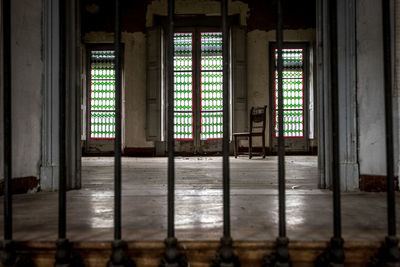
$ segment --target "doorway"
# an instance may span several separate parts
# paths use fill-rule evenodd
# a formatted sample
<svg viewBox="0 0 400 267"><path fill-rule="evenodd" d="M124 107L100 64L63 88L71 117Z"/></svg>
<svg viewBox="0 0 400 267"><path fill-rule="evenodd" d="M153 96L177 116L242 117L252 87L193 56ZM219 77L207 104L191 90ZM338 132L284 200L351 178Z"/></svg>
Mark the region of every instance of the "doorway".
<svg viewBox="0 0 400 267"><path fill-rule="evenodd" d="M308 105L309 93L309 64L308 60L309 56L307 43L284 43L282 52L283 64L283 112L284 126L285 148L286 152L308 153L310 149L309 140L309 109ZM280 112L278 108L278 93L277 70L277 54L276 43L270 44L270 77L272 78L270 82L271 93L270 104L272 111L270 116L271 142L271 152L277 152L277 142L279 134L278 129L278 113Z"/></svg>
<svg viewBox="0 0 400 267"><path fill-rule="evenodd" d="M179 153L198 154L203 154L221 151L222 147L223 127L223 69L222 46L222 33L216 29L210 28L192 28L190 29L180 29L175 32L174 37L174 127L175 151Z"/></svg>
<svg viewBox="0 0 400 267"><path fill-rule="evenodd" d="M115 129L115 68L114 64L115 58L115 53L112 46L102 45L88 46L87 59L87 90L87 99L86 104L87 108L86 113L88 114L86 122L86 133L87 139L85 149L85 153L105 153L113 151L114 147Z"/></svg>

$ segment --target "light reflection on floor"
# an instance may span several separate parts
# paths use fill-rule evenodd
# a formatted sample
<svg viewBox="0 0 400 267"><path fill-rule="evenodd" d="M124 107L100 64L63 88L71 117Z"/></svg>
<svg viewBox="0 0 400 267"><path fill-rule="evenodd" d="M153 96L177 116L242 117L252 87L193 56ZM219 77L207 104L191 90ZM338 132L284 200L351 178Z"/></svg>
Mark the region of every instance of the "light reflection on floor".
<svg viewBox="0 0 400 267"><path fill-rule="evenodd" d="M295 227L295 226L303 224L305 221L304 216L305 214L303 209L306 203L305 203L304 199L304 195L295 195L297 196L292 196L286 200L286 208L288 212L287 211L286 218L286 222L289 228L290 227Z"/></svg>
<svg viewBox="0 0 400 267"><path fill-rule="evenodd" d="M108 193L102 192L96 192L89 195L88 203L90 207L90 211L91 215L89 221L91 228L112 228L114 224L113 218L114 216L113 210L114 206L113 198L110 198ZM106 198L106 201L99 201L99 199L103 199Z"/></svg>
<svg viewBox="0 0 400 267"><path fill-rule="evenodd" d="M231 160L231 215L232 235L235 240L275 240L278 232L278 210L277 169L276 158L270 157L263 159L259 158L250 160L243 158ZM222 187L221 162L220 158L209 158L205 160L194 158L177 159L175 205L176 236L181 240L219 240L223 225ZM125 240L164 240L167 230L167 158L123 158L122 193L122 232ZM329 240L332 234L332 191L315 189L319 175L315 168L317 162L316 157L288 157L287 170L286 213L288 237L292 240ZM112 240L114 200L113 158L99 159L84 159L82 165L83 189L68 191L68 234L71 240ZM386 232L386 199L384 193L355 193L342 193L342 221L344 238L354 240L381 240ZM57 236L57 192L41 192L37 194L15 195L13 203L14 209L15 240L55 240ZM0 214L3 207L0 197ZM400 201L398 193L396 201ZM0 225L3 219L0 215ZM3 229L0 227L0 236Z"/></svg>
<svg viewBox="0 0 400 267"><path fill-rule="evenodd" d="M215 195L211 196L213 205L209 205L210 201L210 195L206 194L201 196L196 195L196 197L186 196L180 198L179 202L176 207L175 225L176 229L193 229L197 227L201 229L218 228L222 227L222 207L223 209L222 200L222 193L220 192L217 196Z"/></svg>

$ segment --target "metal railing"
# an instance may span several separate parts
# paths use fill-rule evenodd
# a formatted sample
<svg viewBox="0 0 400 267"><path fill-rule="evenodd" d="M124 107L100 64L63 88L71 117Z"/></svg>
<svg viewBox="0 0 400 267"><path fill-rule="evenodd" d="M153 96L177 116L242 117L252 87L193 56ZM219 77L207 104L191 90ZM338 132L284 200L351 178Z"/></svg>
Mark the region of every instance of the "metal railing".
<svg viewBox="0 0 400 267"><path fill-rule="evenodd" d="M65 12L66 8L66 0L59 0L59 40L60 38L59 47L59 121L59 170L58 215L58 236L55 260L55 266L64 266L72 261L73 257L77 262L76 266L80 266L81 262L80 257L72 255L71 244L67 238L66 231L66 221L67 217L66 204L66 16Z"/></svg>
<svg viewBox="0 0 400 267"><path fill-rule="evenodd" d="M393 127L392 102L392 70L391 35L391 23L390 0L382 0L383 50L384 74L385 121L386 149L387 177L387 214L388 234L385 239L385 241L379 252L370 262L370 266L399 266L400 253L398 245L399 241L396 235L396 224L395 201L394 165Z"/></svg>
<svg viewBox="0 0 400 267"><path fill-rule="evenodd" d="M3 36L4 132L4 232L3 253L0 258L4 266L31 266L32 262L16 254L13 241L12 216L12 144L11 95L12 91L11 78L11 41L10 0L3 0L2 13ZM390 24L389 0L383 0L383 18L385 94L386 149L387 161L387 199L388 233L383 246L378 254L370 261L369 266L399 266L399 257L398 240L396 235L393 152L392 85L391 69ZM337 9L336 0L330 0L331 75L333 148L333 235L328 249L317 258L316 266L343 266L345 257L341 227L340 183L339 162L338 66L337 39ZM65 0L59 0L60 36L59 80L60 100L60 148L60 166L57 250L55 260L55 266L83 266L82 260L72 250L66 234L66 102L66 55L65 57L66 31ZM230 222L230 184L229 161L229 53L228 49L229 27L227 18L228 10L227 0L221 0L221 11L223 42L223 85L224 89L223 132L223 232L220 247L211 263L212 267L223 266L240 266L239 259L234 253ZM174 210L175 186L174 139L173 128L173 67L174 47L173 43L174 33L174 0L168 0L167 70L168 74L168 225L165 252L159 266L189 266L188 260L178 249L178 241L175 236ZM107 266L136 266L125 251L126 247L121 236L121 61L121 0L115 0L115 33L116 107L116 123L114 181L114 240L112 244L112 252ZM276 31L278 62L278 121L279 127L278 150L279 208L279 231L276 243L276 252L266 256L262 266L291 266L288 243L286 232L285 203L285 151L283 129L283 99L282 76L283 70L282 51L283 47L282 0L277 0L276 4L277 12L277 27Z"/></svg>
<svg viewBox="0 0 400 267"><path fill-rule="evenodd" d="M165 240L166 249L163 257L161 260L160 266L189 266L186 257L178 252L178 241L175 236L175 171L174 148L175 145L174 138L174 70L174 25L175 1L171 0L168 0L168 24L167 35L168 33L167 42L167 69L168 73L167 78L167 109L167 125L168 131L167 135L168 145L168 201L167 214L168 212L167 221L167 237Z"/></svg>
<svg viewBox="0 0 400 267"><path fill-rule="evenodd" d="M341 212L340 189L339 141L339 105L338 76L338 68L337 23L337 0L329 0L330 42L330 60L331 90L332 135L332 173L333 207L333 236L330 241L330 245L327 251L318 257L316 263L317 266L328 266L331 264L343 265L345 257L343 247L344 239L343 241L341 230Z"/></svg>
<svg viewBox="0 0 400 267"><path fill-rule="evenodd" d="M229 125L230 117L229 97L230 99L229 90L229 47L228 42L229 38L228 23L228 0L221 0L221 15L222 37L223 65L223 137L222 144L223 164L222 169L223 167L223 235L220 242L221 242L220 247L215 256L211 265L212 267L223 266L240 266L239 261L233 250L233 241L231 235L230 212L230 181L229 158Z"/></svg>
<svg viewBox="0 0 400 267"><path fill-rule="evenodd" d="M126 244L122 241L121 226L121 198L122 192L121 169L121 108L122 104L121 85L122 84L121 79L122 78L121 67L122 52L121 45L121 0L115 0L115 26L114 39L115 61L115 128L114 151L114 240L112 244L112 252L107 266L136 266L130 257L126 253Z"/></svg>
<svg viewBox="0 0 400 267"><path fill-rule="evenodd" d="M285 186L285 145L284 130L283 93L283 59L282 55L283 45L283 36L282 13L282 1L278 0L276 3L277 16L276 27L277 69L278 91L278 169L278 184L279 198L278 202L279 208L279 234L276 241L277 245L277 249L276 253L266 256L263 265L264 267L273 266L290 266L290 258L288 246L289 240L286 235L286 219Z"/></svg>

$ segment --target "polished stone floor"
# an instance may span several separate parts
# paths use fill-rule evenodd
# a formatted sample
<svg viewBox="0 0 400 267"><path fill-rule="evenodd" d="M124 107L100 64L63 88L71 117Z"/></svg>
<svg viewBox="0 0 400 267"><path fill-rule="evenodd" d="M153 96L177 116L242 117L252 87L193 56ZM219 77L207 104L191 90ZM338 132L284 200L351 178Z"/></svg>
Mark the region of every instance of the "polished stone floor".
<svg viewBox="0 0 400 267"><path fill-rule="evenodd" d="M278 229L277 158L273 157L248 159L244 156L237 159L231 158L231 215L232 235L235 240L275 240ZM222 160L217 157L181 157L176 159L176 236L181 240L219 240L222 230ZM122 212L123 238L127 240L163 240L166 234L167 216L167 158L123 158L123 181ZM332 195L330 191L317 189L317 158L309 156L290 156L286 158L287 182L287 230L290 240L328 240L332 234ZM112 240L113 233L113 158L84 158L82 162L82 172L83 186L81 190L68 191L68 237L72 240ZM354 240L380 240L384 237L386 229L386 195L382 193L370 193L355 192L342 194L342 221L344 238ZM41 192L33 194L18 195L14 196L14 236L16 240L55 240L57 232L57 192ZM3 230L3 218L0 216L0 235ZM0 211L2 214L3 198L0 198ZM397 193L396 199L399 203L400 197Z"/></svg>

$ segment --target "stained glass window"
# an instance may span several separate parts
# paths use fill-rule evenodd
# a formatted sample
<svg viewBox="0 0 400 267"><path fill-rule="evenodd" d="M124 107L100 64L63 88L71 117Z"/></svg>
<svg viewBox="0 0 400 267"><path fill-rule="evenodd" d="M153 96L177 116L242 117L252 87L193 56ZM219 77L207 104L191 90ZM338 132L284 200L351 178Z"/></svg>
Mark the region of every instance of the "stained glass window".
<svg viewBox="0 0 400 267"><path fill-rule="evenodd" d="M193 34L189 32L187 33L175 33L174 36L174 138L177 139L189 140L193 139L193 61L192 57L193 43Z"/></svg>
<svg viewBox="0 0 400 267"><path fill-rule="evenodd" d="M194 36L192 32L186 32L180 33L178 32L174 34L174 138L180 140L193 140L194 136L194 121L200 119L200 139L202 140L222 138L222 121L223 99L223 90L222 85L223 81L222 62L222 32L202 32L200 38L201 51L199 63L200 77L200 94L194 94L201 99L194 99L193 85L194 79L194 71L198 70L198 66L194 66L193 56ZM199 104L200 110L194 110L194 101Z"/></svg>
<svg viewBox="0 0 400 267"><path fill-rule="evenodd" d="M223 135L223 74L222 40L222 32L201 32L201 106L201 133L200 140L215 139L221 139Z"/></svg>
<svg viewBox="0 0 400 267"><path fill-rule="evenodd" d="M283 63L283 103L284 137L296 138L300 138L304 137L304 49L282 49ZM275 125L275 137L278 137L278 84L276 67L277 59L277 50L275 50Z"/></svg>
<svg viewBox="0 0 400 267"><path fill-rule="evenodd" d="M89 109L90 117L90 138L95 139L113 139L115 136L115 72L114 63L115 55L114 51L108 50L96 50L90 52L90 111Z"/></svg>

